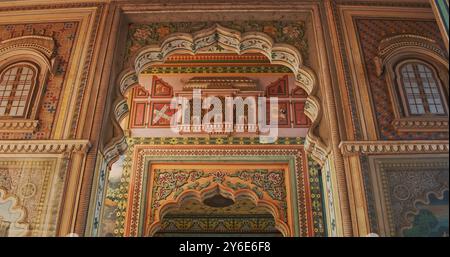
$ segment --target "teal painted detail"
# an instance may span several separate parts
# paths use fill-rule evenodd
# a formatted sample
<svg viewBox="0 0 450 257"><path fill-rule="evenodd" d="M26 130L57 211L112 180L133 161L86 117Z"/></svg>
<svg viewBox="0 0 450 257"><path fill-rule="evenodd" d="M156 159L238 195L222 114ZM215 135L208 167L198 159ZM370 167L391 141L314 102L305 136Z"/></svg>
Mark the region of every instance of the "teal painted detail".
<svg viewBox="0 0 450 257"><path fill-rule="evenodd" d="M441 19L444 25L447 35L448 37L449 29L449 7L448 0L435 0L435 3L438 9L440 15L440 19Z"/></svg>

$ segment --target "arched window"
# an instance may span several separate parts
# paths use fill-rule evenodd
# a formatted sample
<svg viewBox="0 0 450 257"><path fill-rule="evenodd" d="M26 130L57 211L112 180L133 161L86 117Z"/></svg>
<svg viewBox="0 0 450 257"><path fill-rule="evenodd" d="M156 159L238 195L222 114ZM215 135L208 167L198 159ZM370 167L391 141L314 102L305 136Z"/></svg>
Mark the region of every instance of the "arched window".
<svg viewBox="0 0 450 257"><path fill-rule="evenodd" d="M425 63L417 60L409 60L399 64L398 74L399 82L401 88L400 90L404 104L405 109L407 116L426 115L446 115L446 111L444 102L445 100L439 79L431 66Z"/></svg>
<svg viewBox="0 0 450 257"><path fill-rule="evenodd" d="M37 70L35 66L30 63L16 63L3 70L0 77L0 117L23 118L27 118L30 102L33 95L33 91L35 87L37 75Z"/></svg>

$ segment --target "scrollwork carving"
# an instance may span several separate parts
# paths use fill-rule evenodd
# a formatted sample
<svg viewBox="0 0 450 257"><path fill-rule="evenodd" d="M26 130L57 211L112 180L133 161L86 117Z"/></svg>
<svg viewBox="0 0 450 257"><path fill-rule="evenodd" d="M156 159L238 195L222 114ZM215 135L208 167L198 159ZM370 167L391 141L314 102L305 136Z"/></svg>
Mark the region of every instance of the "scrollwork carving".
<svg viewBox="0 0 450 257"><path fill-rule="evenodd" d="M409 34L403 34L387 38L381 41L378 50L378 55L374 59L375 66L377 70L377 75L380 76L383 74L386 65L390 60L394 56L404 51L413 51L416 49L427 52L444 60L448 60L446 52L440 48L436 41L422 36Z"/></svg>

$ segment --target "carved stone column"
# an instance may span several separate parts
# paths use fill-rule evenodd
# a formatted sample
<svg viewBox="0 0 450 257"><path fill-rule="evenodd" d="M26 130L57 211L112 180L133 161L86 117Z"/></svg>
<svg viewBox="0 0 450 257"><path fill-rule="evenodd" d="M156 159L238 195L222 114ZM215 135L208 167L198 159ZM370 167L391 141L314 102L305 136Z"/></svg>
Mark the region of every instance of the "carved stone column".
<svg viewBox="0 0 450 257"><path fill-rule="evenodd" d="M77 213L78 202L80 194L82 180L85 163L86 155L89 148L91 144L86 144L82 145L78 145L70 152L66 153L66 157L69 161L67 178L66 179L66 184L63 201L63 205L61 206L62 212L58 233L59 236L65 236L71 233L76 233L75 229L75 225Z"/></svg>

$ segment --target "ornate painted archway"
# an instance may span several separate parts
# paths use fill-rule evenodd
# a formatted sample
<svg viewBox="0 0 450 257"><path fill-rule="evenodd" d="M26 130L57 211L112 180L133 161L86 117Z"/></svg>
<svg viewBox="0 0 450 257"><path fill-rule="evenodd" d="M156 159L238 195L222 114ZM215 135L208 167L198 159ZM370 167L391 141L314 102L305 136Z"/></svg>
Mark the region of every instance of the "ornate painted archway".
<svg viewBox="0 0 450 257"><path fill-rule="evenodd" d="M235 199L243 197L251 200L254 205L265 208L274 218L278 230L285 236L312 236L316 227L312 222L317 213L310 207L318 203L312 203L309 178L315 179L314 175L308 175L308 171L304 157L303 141L280 145L272 145L268 147L264 145L243 145L239 146L220 143L199 148L198 145L178 145L178 140L168 144L160 145L151 138L144 139L128 138L132 149L127 150L127 161L118 191L114 193L118 208L117 212L119 216L115 227L118 236L139 236L150 235L157 231L161 219L168 210L178 206L188 197L202 201L215 193L223 194L226 198Z"/></svg>
<svg viewBox="0 0 450 257"><path fill-rule="evenodd" d="M131 58L132 67L125 68L118 77L118 83L119 97L113 102L113 110L111 119L114 127L121 131L120 122L129 112L129 108L124 97L128 90L140 84L139 74L146 69L154 65L161 64L171 55L178 54L217 53L226 51L238 54L253 53L260 53L267 57L271 63L285 66L289 68L295 76L296 85L302 88L309 94L305 106L305 114L312 120L312 125L306 137L305 148L317 162L323 164L327 155L328 151L320 136L314 132L318 126L321 119L322 113L320 102L317 97L318 89L317 80L313 70L305 65L301 54L298 49L288 44L275 43L269 35L261 32L248 32L244 33L216 24L212 27L193 33L174 33L170 35L159 45L150 45L142 47ZM106 163L112 163L127 148L124 135L121 133L110 140L104 148Z"/></svg>
<svg viewBox="0 0 450 257"><path fill-rule="evenodd" d="M261 190L251 181L255 174L270 177L280 177L280 182L284 182L284 174L281 172L269 172L265 174L257 173L248 170L246 171L240 171L228 174L219 171L207 174L197 173L199 180L195 180L189 181L186 189L173 192L171 199L164 199L162 204L160 199L156 199L152 201L152 205L156 204L161 205L149 214L149 219L144 234L147 236L152 236L160 229L163 217L167 213L174 209L178 208L186 201L191 199L203 202L211 196L216 195L221 195L234 202L240 198L245 198L250 200L255 206L265 208L274 218L275 222L275 226L285 237L289 237L293 236L293 231L287 222L287 210L283 205L285 199L281 199L285 193L284 185L272 180L272 189L266 192ZM184 172L188 181L190 176L193 175L196 171ZM174 186L174 184L166 184L165 187L170 186ZM181 174L179 173L171 173L165 172L165 174ZM198 181L203 180L202 185ZM205 185L209 185L207 187L202 189ZM177 181L172 182L177 184Z"/></svg>
<svg viewBox="0 0 450 257"><path fill-rule="evenodd" d="M292 73L296 85L309 93L305 106L305 112L312 122L305 139L300 137L302 149L317 162L323 165L328 155L329 151L316 132L322 117L321 103L317 96L319 88L317 79L313 71L303 63L302 53L290 44L275 43L269 35L261 32L251 32L242 33L216 24L210 28L192 33L177 33L169 34L159 45L144 45L127 58L129 65L120 73L117 81L116 94L111 113L112 125L118 133L110 140L103 149L104 157L103 162L110 166L123 152L131 153L128 148L129 141L124 134L120 122L130 113L126 98L131 89L140 85L142 81L141 74L146 73L153 67L163 64L171 55L186 54L190 55L216 53L244 54L255 53L262 55L272 64L287 67ZM120 194L127 197L123 200L119 200L121 219L115 229L117 236L139 236L152 234L157 230L161 217L161 209L156 208L155 214L150 216L143 212L152 208L144 207L143 199L152 199L145 195L143 184L148 182L141 177L135 180L136 175L140 176L149 172L143 168L147 165L143 162L133 160L133 165L140 165L136 167L128 167L122 186L131 190ZM297 183L296 188L291 194L296 196L289 200L291 208L296 208L291 213L291 221L282 220L280 212L271 199L260 198L253 202L257 205L261 205L261 199L265 201L267 207L277 223L277 228L286 236L314 236L313 217L318 217L312 209L307 175L302 173L307 171L306 167L299 169L299 174L289 179L290 183ZM164 203L165 207L175 206L180 203L178 196L184 192L179 192L177 196ZM140 154L135 144L131 155ZM170 142L174 140L180 144L185 141L174 138L168 138ZM154 219L150 224L141 222L150 217ZM200 195L203 189L190 193ZM231 195L237 194L233 189ZM322 203L313 202L315 206ZM202 156L203 160L209 157ZM306 154L303 158L305 163ZM246 196L252 198L250 194Z"/></svg>

